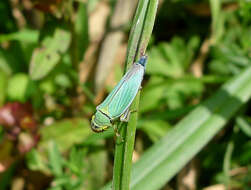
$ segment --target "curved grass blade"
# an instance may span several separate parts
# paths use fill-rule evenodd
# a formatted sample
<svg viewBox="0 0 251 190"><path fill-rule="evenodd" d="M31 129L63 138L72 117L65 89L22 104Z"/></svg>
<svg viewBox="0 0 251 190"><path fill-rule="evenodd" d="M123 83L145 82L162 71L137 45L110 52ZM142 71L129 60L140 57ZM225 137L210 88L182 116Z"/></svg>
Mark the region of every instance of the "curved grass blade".
<svg viewBox="0 0 251 190"><path fill-rule="evenodd" d="M183 119L164 137L150 148L133 167L131 180L130 189L135 190L156 190L162 187L190 160L217 134L230 119L238 109L250 99L251 95L251 66L242 73L235 77L216 92L217 93L199 106ZM111 187L109 183L101 190L107 190Z"/></svg>
<svg viewBox="0 0 251 190"><path fill-rule="evenodd" d="M251 95L251 67L244 72L226 84L212 97L200 106L198 107L180 122L177 124L173 130L146 152L139 162L136 163L132 175L132 180L131 189L136 190L140 189L151 190L158 189L166 183L197 153L209 142L243 104L247 102ZM148 184L149 179L155 183Z"/></svg>

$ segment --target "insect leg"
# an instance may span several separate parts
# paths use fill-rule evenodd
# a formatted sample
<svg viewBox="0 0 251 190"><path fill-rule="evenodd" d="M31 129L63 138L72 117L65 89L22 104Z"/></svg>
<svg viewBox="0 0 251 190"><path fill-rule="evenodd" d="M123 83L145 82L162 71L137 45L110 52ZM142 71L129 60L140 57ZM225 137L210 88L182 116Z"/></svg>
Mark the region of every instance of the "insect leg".
<svg viewBox="0 0 251 190"><path fill-rule="evenodd" d="M131 112L129 108L121 115L120 120L120 121L124 122L128 122L130 117L130 114Z"/></svg>
<svg viewBox="0 0 251 190"><path fill-rule="evenodd" d="M120 134L119 132L120 128L121 130L122 124L118 122L117 123L112 125L115 133L116 134L115 139L115 141L119 143L124 142L124 140ZM118 137L118 141L117 139Z"/></svg>
<svg viewBox="0 0 251 190"><path fill-rule="evenodd" d="M129 108L121 115L120 120L120 121L124 122L128 122L130 118L131 113L137 112L137 110L130 110Z"/></svg>
<svg viewBox="0 0 251 190"><path fill-rule="evenodd" d="M113 125L113 128L116 135L116 137L120 137L119 131L118 130L118 126L117 125Z"/></svg>

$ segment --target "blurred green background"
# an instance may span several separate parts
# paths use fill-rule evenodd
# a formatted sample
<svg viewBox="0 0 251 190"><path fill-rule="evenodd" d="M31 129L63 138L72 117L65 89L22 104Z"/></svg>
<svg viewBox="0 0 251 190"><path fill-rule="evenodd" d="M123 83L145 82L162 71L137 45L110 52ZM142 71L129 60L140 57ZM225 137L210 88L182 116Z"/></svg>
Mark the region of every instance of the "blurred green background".
<svg viewBox="0 0 251 190"><path fill-rule="evenodd" d="M0 3L0 172L0 190L10 189L15 190L94 190L102 188L112 177L114 146L114 134L112 128L103 134L95 134L90 129L90 119L97 105L101 102L123 75L123 65L125 60L128 38L137 1L130 0L3 0ZM160 0L154 29L147 51L149 57L140 100L139 118L133 162L139 160L144 153L163 136L173 129L174 125L214 93L223 84L249 67L251 63L251 1L244 0ZM236 112L234 116L227 121L227 125L182 169L168 182L161 188L165 190L173 189L186 190L202 189L209 190L238 189L251 190L251 119L250 100Z"/></svg>

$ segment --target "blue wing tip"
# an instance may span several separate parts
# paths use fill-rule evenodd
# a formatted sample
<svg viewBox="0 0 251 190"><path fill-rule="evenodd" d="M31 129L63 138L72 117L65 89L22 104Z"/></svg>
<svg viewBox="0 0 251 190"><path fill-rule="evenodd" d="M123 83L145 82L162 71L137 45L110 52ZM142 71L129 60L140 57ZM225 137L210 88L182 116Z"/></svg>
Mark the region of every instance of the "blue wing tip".
<svg viewBox="0 0 251 190"><path fill-rule="evenodd" d="M145 67L147 60L147 55L142 55L144 56L141 56L138 62L140 64Z"/></svg>

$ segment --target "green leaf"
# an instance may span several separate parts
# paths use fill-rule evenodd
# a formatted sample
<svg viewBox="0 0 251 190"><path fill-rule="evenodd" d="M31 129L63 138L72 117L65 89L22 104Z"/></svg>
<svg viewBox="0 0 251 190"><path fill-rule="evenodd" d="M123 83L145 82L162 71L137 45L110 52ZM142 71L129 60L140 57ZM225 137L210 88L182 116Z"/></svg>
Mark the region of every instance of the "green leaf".
<svg viewBox="0 0 251 190"><path fill-rule="evenodd" d="M187 105L187 101L191 98L199 97L203 91L203 85L201 81L202 80L193 80L193 78L188 76L183 78L185 79L183 80L174 80L170 82L166 82L165 89L164 97L166 100L167 104L170 109L177 109Z"/></svg>
<svg viewBox="0 0 251 190"><path fill-rule="evenodd" d="M224 156L223 169L226 180L227 185L226 183L227 187L229 184L228 184L230 180L230 173L229 173L231 169L231 161L234 148L234 142L232 141L230 141L227 146L227 148Z"/></svg>
<svg viewBox="0 0 251 190"><path fill-rule="evenodd" d="M6 52L1 50L0 48L0 69L4 72L9 75L11 74L12 70L9 64L11 64L8 62L14 62L13 58L9 57L11 56L6 55Z"/></svg>
<svg viewBox="0 0 251 190"><path fill-rule="evenodd" d="M66 88L68 88L72 86L71 82L68 76L69 75L63 74L59 74L55 76L55 84L56 84L61 87Z"/></svg>
<svg viewBox="0 0 251 190"><path fill-rule="evenodd" d="M89 121L85 119L77 118L73 118L75 119L66 119L55 123L49 126L44 127L40 129L41 136L41 140L38 145L39 149L48 149L51 140L53 140L58 146L60 151L64 151L71 147L73 144L84 142L84 141L91 133Z"/></svg>
<svg viewBox="0 0 251 190"><path fill-rule="evenodd" d="M69 168L70 168L73 173L77 174L77 175L82 173L84 163L83 162L83 158L85 157L86 153L86 151L84 150L77 150L76 147L73 147L71 150L68 163L67 163Z"/></svg>
<svg viewBox="0 0 251 190"><path fill-rule="evenodd" d="M236 118L236 123L237 125L242 131L243 132L249 137L251 137L251 126L249 122L243 117L240 116Z"/></svg>
<svg viewBox="0 0 251 190"><path fill-rule="evenodd" d="M142 90L142 96L140 100L140 103L139 110L141 113L149 111L157 108L161 104L159 104L161 99L163 98L163 93L165 89L164 88L166 87L166 83L164 79L162 77L152 76L148 82L144 87Z"/></svg>
<svg viewBox="0 0 251 190"><path fill-rule="evenodd" d="M147 69L146 70L148 74L162 75L176 78L179 77L183 76L191 62L198 47L199 43L199 38L197 37L192 37L186 45L184 41L182 38L178 37L173 37L170 43L161 43L157 46L153 47L150 51L149 58L149 62L153 64L151 64L147 65Z"/></svg>
<svg viewBox="0 0 251 190"><path fill-rule="evenodd" d="M239 2L240 9L239 10L240 14L246 23L248 24L248 23L251 19L251 12L250 14L251 10L251 5L250 1L242 0L237 1Z"/></svg>
<svg viewBox="0 0 251 190"><path fill-rule="evenodd" d="M95 9L97 5L100 0L94 0L90 1L87 1L88 9L88 13L91 13L94 9L95 11Z"/></svg>
<svg viewBox="0 0 251 190"><path fill-rule="evenodd" d="M96 189L100 189L103 185L104 184L107 173L107 169L106 167L108 163L108 156L107 151L103 150L99 150L91 153L88 158L88 164L87 168L92 171L89 173L87 181L88 180L89 181L88 188L86 189L91 189L89 190ZM104 146L105 142L106 141L99 141L95 143L95 145Z"/></svg>
<svg viewBox="0 0 251 190"><path fill-rule="evenodd" d="M42 91L48 94L53 94L55 93L57 88L56 87L55 83L52 78L47 78L43 80L39 83L39 87L41 90Z"/></svg>
<svg viewBox="0 0 251 190"><path fill-rule="evenodd" d="M192 76L186 75L184 77L176 79L166 79L163 77L153 75L150 79L142 91L143 92L142 97L140 103L140 112L146 112L163 108L167 106L171 109L177 109L186 106L188 101L189 100L196 97L200 97L200 96L204 89L203 80L201 79L197 79ZM203 78L207 80L209 78Z"/></svg>
<svg viewBox="0 0 251 190"><path fill-rule="evenodd" d="M140 40L142 33L144 24L145 16L146 18L146 13L149 2L149 0L144 0L146 1L139 1L138 4L137 8L133 21L128 42L128 45L126 59L125 71L128 70L128 69L133 62L137 59L136 57L138 53L138 58L140 53L138 48L139 46ZM146 44L147 46L147 43Z"/></svg>
<svg viewBox="0 0 251 190"><path fill-rule="evenodd" d="M169 131L171 127L170 126L166 121L154 119L144 119L139 121L139 125L138 125L142 131L143 130L146 133L153 142L156 142L168 132L166 131Z"/></svg>
<svg viewBox="0 0 251 190"><path fill-rule="evenodd" d="M15 40L24 42L35 43L38 41L39 33L39 31L35 30L25 29L23 29L19 31L14 33L6 34L1 34L0 37L0 43L7 42L5 41Z"/></svg>
<svg viewBox="0 0 251 190"><path fill-rule="evenodd" d="M222 10L221 12L221 1L215 0L210 0L210 5L212 17L212 36L211 36L213 43L217 43L219 39L220 39L223 34L224 30L224 14Z"/></svg>
<svg viewBox="0 0 251 190"><path fill-rule="evenodd" d="M26 161L29 168L29 169L34 170L39 170L44 172L45 173L49 174L50 172L48 166L44 163L46 163L42 156L41 155L36 149L32 149L26 156Z"/></svg>
<svg viewBox="0 0 251 190"><path fill-rule="evenodd" d="M25 61L25 56L23 52L24 52L19 42L14 42L7 48L9 49L0 48L0 69L1 69L9 75L13 73L26 71L28 65L26 59Z"/></svg>
<svg viewBox="0 0 251 190"><path fill-rule="evenodd" d="M26 102L31 96L35 91L35 87L34 83L30 80L28 75L23 73L20 73L16 74L12 77L10 79L8 83L7 94L9 100L13 101Z"/></svg>
<svg viewBox="0 0 251 190"><path fill-rule="evenodd" d="M49 160L49 165L52 171L52 174L56 176L57 177L61 176L63 173L63 158L60 153L58 149L58 148L57 144L53 141L50 141L48 152Z"/></svg>
<svg viewBox="0 0 251 190"><path fill-rule="evenodd" d="M160 51L160 45L164 49L171 46L165 44L161 44L157 47L155 47L150 50L149 57L149 63L153 63L148 65L147 64L146 72L150 74L162 75L171 76L180 76L182 73L182 71L178 64L174 65L170 64L166 58L164 57L163 52Z"/></svg>
<svg viewBox="0 0 251 190"><path fill-rule="evenodd" d="M229 120L239 108L249 100L251 96L251 66L243 72L228 82L214 95L198 107L182 120L168 133L161 140L156 143L148 150L145 153L138 162L134 165L132 175L130 189L135 190L156 190L162 187L190 160L210 141ZM110 183L102 189L105 190L110 188Z"/></svg>
<svg viewBox="0 0 251 190"><path fill-rule="evenodd" d="M59 186L57 187L52 187L47 190L61 190L63 189Z"/></svg>
<svg viewBox="0 0 251 190"><path fill-rule="evenodd" d="M7 74L6 76L5 72L1 71L1 68L0 70L0 107L4 104L6 95L7 79Z"/></svg>
<svg viewBox="0 0 251 190"><path fill-rule="evenodd" d="M59 62L60 60L61 55L65 53L69 47L71 39L71 37L70 33L64 30L60 29L56 29L53 37L47 37L43 40L41 48L34 50L30 65L30 75L33 80L38 80L43 78L48 75Z"/></svg>
<svg viewBox="0 0 251 190"><path fill-rule="evenodd" d="M80 4L78 10L75 24L76 40L77 46L77 50L75 51L79 51L77 53L78 61L82 60L84 54L89 42L88 29L88 12L86 3L81 3ZM90 4L89 1L87 3Z"/></svg>

